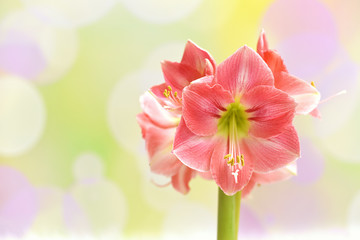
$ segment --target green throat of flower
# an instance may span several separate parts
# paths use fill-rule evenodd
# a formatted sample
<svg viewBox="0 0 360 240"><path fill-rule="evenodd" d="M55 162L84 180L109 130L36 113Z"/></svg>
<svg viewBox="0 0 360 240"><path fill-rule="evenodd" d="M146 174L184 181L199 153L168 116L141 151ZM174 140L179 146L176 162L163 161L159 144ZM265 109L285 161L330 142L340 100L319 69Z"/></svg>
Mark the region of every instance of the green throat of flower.
<svg viewBox="0 0 360 240"><path fill-rule="evenodd" d="M238 102L233 102L227 106L226 110L222 113L218 123L218 132L223 135L228 136L234 134L238 137L243 137L247 135L248 134L249 126L250 125L248 119L247 113L245 112L245 108Z"/></svg>
<svg viewBox="0 0 360 240"><path fill-rule="evenodd" d="M241 152L240 146L240 142L241 138L246 137L248 134L250 124L248 118L247 114L244 107L240 103L236 101L228 105L226 109L222 114L218 122L218 133L223 136L227 139L227 145L228 151L224 158L224 162L230 169L234 178L235 183L238 183L238 175L242 168L245 164L245 160L244 156Z"/></svg>

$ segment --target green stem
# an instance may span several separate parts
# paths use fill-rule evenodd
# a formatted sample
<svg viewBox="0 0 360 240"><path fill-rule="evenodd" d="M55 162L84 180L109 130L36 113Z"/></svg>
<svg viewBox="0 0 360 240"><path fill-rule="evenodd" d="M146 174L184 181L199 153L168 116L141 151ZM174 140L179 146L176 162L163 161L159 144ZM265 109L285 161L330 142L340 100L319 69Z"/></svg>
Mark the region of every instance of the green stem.
<svg viewBox="0 0 360 240"><path fill-rule="evenodd" d="M217 240L237 240L238 227L239 223L240 206L241 198L241 191L232 196L227 196L219 187L218 194L218 217Z"/></svg>

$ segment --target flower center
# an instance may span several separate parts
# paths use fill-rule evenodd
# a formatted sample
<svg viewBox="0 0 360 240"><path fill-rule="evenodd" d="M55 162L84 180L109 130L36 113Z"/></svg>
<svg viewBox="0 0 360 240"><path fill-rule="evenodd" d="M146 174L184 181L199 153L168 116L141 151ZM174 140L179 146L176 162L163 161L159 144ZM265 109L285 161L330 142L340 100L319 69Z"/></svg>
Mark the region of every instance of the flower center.
<svg viewBox="0 0 360 240"><path fill-rule="evenodd" d="M182 99L179 95L177 91L173 92L171 86L168 86L168 87L164 89L163 95L167 98L165 101L166 104L165 104L164 108L171 111L176 114L181 115L182 111Z"/></svg>
<svg viewBox="0 0 360 240"><path fill-rule="evenodd" d="M164 90L163 95L170 100L178 104L181 104L181 98L177 95L179 94L175 91L173 94L171 86L169 86Z"/></svg>
<svg viewBox="0 0 360 240"><path fill-rule="evenodd" d="M218 123L218 132L227 138L227 142L228 154L224 156L224 162L231 170L235 183L239 182L238 181L238 174L239 172L245 164L244 156L241 152L240 145L240 139L247 136L250 124L248 120L247 114L244 107L238 102L233 102L227 106L226 110L222 113Z"/></svg>

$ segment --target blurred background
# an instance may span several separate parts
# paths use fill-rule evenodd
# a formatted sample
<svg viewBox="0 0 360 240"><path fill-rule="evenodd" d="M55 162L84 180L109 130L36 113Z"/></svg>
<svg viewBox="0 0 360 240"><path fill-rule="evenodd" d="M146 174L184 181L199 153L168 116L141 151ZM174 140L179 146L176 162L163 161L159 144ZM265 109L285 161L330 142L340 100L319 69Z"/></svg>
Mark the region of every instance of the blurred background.
<svg viewBox="0 0 360 240"><path fill-rule="evenodd" d="M288 239L294 236L303 236L299 239L319 238L325 236L329 239L355 238L360 235L360 103L358 98L360 62L360 1L356 0L232 0L228 1L198 0L0 0L0 239L49 239L53 237L77 239L81 236L97 239L216 239L217 185L198 177L190 182L191 191L184 197L170 186L161 188L152 183L165 184L168 180L150 173L143 140L134 116L141 111L138 97L150 87L163 81L160 60L179 61L188 38L212 54L218 64L244 44L255 49L259 32L264 28L271 48L278 49L291 73L307 81L314 81L324 99L342 90L348 92L319 105L323 119L315 119L309 116L297 116L295 122L301 141L302 156L298 163L298 175L289 181L256 187L249 198L242 200L240 224L240 238Z"/></svg>

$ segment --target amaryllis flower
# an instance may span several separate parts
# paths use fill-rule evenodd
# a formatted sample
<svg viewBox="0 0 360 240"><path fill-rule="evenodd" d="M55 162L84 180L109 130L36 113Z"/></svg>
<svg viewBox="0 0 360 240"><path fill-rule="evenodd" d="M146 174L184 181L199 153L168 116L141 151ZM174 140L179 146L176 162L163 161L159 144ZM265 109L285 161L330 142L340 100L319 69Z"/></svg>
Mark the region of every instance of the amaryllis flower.
<svg viewBox="0 0 360 240"><path fill-rule="evenodd" d="M315 87L314 82L309 83L294 76L288 73L288 71L281 57L275 50L269 49L267 40L264 31L262 31L259 38L257 45L257 52L263 59L267 64L271 70L274 76L274 83L275 87L287 93L294 99L297 104L296 109L296 114L301 114L305 115L310 113L314 116L319 117L320 115L316 107L318 106L320 99L320 94Z"/></svg>
<svg viewBox="0 0 360 240"><path fill-rule="evenodd" d="M189 191L189 182L194 176L198 174L204 178L211 179L210 173L200 173L182 164L172 152L173 142L176 129L179 123L182 112L182 89L193 81L204 76L213 74L215 70L216 65L209 53L195 45L192 41L188 41L186 45L183 57L180 63L167 61L163 62L162 66L165 79L165 83L152 87L150 91L141 96L140 101L143 112L137 115L137 120L142 130L142 134L146 144L146 149L148 153L149 157L150 168L152 172L170 177L173 187L178 191L184 194Z"/></svg>
<svg viewBox="0 0 360 240"><path fill-rule="evenodd" d="M176 133L173 152L184 164L199 171L210 171L214 180L226 194L231 195L243 189L249 181L253 172L268 172L285 166L299 157L299 143L297 133L292 125L292 121L295 113L296 103L288 94L274 87L274 78L272 72L260 56L250 48L244 46L217 67L215 76L206 76L205 80L193 83L184 89L182 97L183 113L179 126Z"/></svg>
<svg viewBox="0 0 360 240"><path fill-rule="evenodd" d="M175 189L182 193L186 193L190 190L188 184L192 177L195 176L195 171L182 164L175 155L171 153L176 128L178 124L178 119L173 116L162 107L148 91L145 94L141 96L140 101L144 112L137 115L137 119L142 131L142 135L145 140L146 148L149 158L149 163L151 171L155 173L171 177L171 183Z"/></svg>
<svg viewBox="0 0 360 240"><path fill-rule="evenodd" d="M162 69L165 80L165 83L151 87L150 91L157 97L160 104L169 110L176 114L181 115L181 111L182 105L181 100L183 88L189 85L193 81L208 75L213 75L215 72L216 64L213 58L206 50L202 49L189 40L186 44L182 59L180 63L176 62L166 61L162 61Z"/></svg>
<svg viewBox="0 0 360 240"><path fill-rule="evenodd" d="M297 166L295 162L294 162L282 168L266 173L264 173L254 172L249 182L244 188L242 191L242 197L244 198L248 196L254 188L257 185L268 184L286 180L296 175L297 175Z"/></svg>

